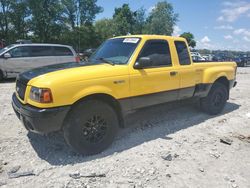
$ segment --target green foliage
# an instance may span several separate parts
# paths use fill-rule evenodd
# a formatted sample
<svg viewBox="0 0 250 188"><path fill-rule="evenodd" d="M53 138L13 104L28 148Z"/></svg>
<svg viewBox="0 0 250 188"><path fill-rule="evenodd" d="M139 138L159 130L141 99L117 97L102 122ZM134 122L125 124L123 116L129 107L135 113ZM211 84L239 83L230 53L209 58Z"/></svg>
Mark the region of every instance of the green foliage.
<svg viewBox="0 0 250 188"><path fill-rule="evenodd" d="M101 13L103 10L103 8L99 6L96 5L97 0L77 0L79 5L79 11L80 23L81 25L88 24L92 23L94 21L96 14Z"/></svg>
<svg viewBox="0 0 250 188"><path fill-rule="evenodd" d="M15 1L16 0L11 0L10 3L10 13L9 17L13 25L13 33L15 38L26 38L29 30L29 20L26 19L30 16L30 12L28 8L28 4L27 1L23 0Z"/></svg>
<svg viewBox="0 0 250 188"><path fill-rule="evenodd" d="M115 35L126 35L129 33L133 33L133 26L135 23L134 12L131 11L128 4L122 4L124 5L120 8L115 8L115 12L113 16L113 28L115 32Z"/></svg>
<svg viewBox="0 0 250 188"><path fill-rule="evenodd" d="M18 39L30 39L35 42L59 43L72 45L77 51L81 51L87 48L96 47L102 43L106 39L114 36L132 34L145 34L149 33L154 34L164 34L171 35L178 16L174 13L172 5L165 1L157 3L157 4L147 18L145 8L141 8L135 11L131 10L128 4L124 4L120 7L115 8L113 17L109 19L102 19L94 22L97 14L103 11L103 8L97 5L97 0L0 0L0 39L2 38L6 40L8 44L15 42Z"/></svg>
<svg viewBox="0 0 250 188"><path fill-rule="evenodd" d="M114 28L113 24L113 19L103 19L96 21L94 27L95 27L95 31L98 37L98 39L99 43L100 43L105 40L114 36L115 33L113 28Z"/></svg>
<svg viewBox="0 0 250 188"><path fill-rule="evenodd" d="M189 46L193 48L196 46L196 41L194 39L194 35L192 33L188 32L185 32L179 36L182 37L186 39L188 43Z"/></svg>
<svg viewBox="0 0 250 188"><path fill-rule="evenodd" d="M29 7L32 15L31 26L32 31L34 31L34 36L36 41L43 42L57 41L59 38L63 28L62 18L61 16L63 11L62 6L59 2L61 1L59 0L28 0Z"/></svg>
<svg viewBox="0 0 250 188"><path fill-rule="evenodd" d="M151 34L157 34L168 35L172 35L174 26L178 20L178 14L174 13L173 7L172 4L171 4L166 1L162 1L164 2L158 2L152 11L147 19L146 27L145 28L144 33Z"/></svg>
<svg viewBox="0 0 250 188"><path fill-rule="evenodd" d="M77 15L78 6L77 5L77 0L62 0L61 3L62 1L63 15L63 19L65 23L70 25L72 30L73 29L75 28L75 27Z"/></svg>
<svg viewBox="0 0 250 188"><path fill-rule="evenodd" d="M87 25L85 26L77 27L73 30L74 31L66 30L61 37L63 40L60 41L61 44L65 44L73 46L76 51L82 51L87 48L90 48L98 46L100 44L97 36L95 31L94 30L95 28L91 25Z"/></svg>
<svg viewBox="0 0 250 188"><path fill-rule="evenodd" d="M7 39L8 40L10 35L9 32L10 13L10 10L11 0L0 0L0 29L1 33L0 31L0 37L3 38Z"/></svg>
<svg viewBox="0 0 250 188"><path fill-rule="evenodd" d="M134 12L135 20L135 22L133 26L133 33L136 34L143 34L143 30L145 26L146 22L146 10L143 8L142 8L138 9L138 10Z"/></svg>

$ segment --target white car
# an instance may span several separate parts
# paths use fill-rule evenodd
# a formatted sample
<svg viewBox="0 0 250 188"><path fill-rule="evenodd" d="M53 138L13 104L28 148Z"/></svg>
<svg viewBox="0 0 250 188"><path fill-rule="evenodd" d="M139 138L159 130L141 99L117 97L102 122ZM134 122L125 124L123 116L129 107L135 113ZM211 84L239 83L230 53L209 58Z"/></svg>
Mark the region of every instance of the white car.
<svg viewBox="0 0 250 188"><path fill-rule="evenodd" d="M202 62L206 61L206 59L198 55L192 55L192 58L193 62Z"/></svg>
<svg viewBox="0 0 250 188"><path fill-rule="evenodd" d="M14 44L4 48L0 50L0 80L7 78L15 78L19 73L35 68L48 65L64 63L69 62L78 62L79 59L75 51L71 46L55 44Z"/></svg>
<svg viewBox="0 0 250 188"><path fill-rule="evenodd" d="M190 52L191 56L201 56L199 52Z"/></svg>

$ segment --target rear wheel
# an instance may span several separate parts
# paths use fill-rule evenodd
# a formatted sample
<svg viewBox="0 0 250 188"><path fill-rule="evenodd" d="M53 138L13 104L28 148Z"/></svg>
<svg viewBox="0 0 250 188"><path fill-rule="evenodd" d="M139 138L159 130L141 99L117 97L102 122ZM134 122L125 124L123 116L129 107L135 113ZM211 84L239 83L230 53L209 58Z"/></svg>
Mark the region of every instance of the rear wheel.
<svg viewBox="0 0 250 188"><path fill-rule="evenodd" d="M101 152L111 145L115 137L118 130L118 119L116 113L113 108L109 105L101 101L92 100L81 102L76 105L70 113L65 122L64 128L63 128L65 140L73 149L82 154L88 154L86 155L96 154Z"/></svg>
<svg viewBox="0 0 250 188"><path fill-rule="evenodd" d="M218 82L215 82L212 87L207 97L201 99L200 101L202 110L211 115L215 115L220 113L223 109L225 105L229 95L227 87L223 84Z"/></svg>

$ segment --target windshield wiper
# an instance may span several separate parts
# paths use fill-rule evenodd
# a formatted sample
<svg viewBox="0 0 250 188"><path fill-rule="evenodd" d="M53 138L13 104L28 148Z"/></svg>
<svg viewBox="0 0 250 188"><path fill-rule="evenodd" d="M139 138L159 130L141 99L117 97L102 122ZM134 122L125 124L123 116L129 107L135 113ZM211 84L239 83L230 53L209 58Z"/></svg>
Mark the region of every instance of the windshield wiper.
<svg viewBox="0 0 250 188"><path fill-rule="evenodd" d="M107 60L104 58L99 58L99 60L100 60L104 63L109 64L113 66L116 64L112 62Z"/></svg>

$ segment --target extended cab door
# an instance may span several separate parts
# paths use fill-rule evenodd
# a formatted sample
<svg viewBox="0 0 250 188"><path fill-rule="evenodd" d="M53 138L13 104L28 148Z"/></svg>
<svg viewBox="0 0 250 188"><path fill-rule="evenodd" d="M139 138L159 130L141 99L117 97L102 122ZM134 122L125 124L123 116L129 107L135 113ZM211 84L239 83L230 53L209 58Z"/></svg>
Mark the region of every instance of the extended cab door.
<svg viewBox="0 0 250 188"><path fill-rule="evenodd" d="M180 79L179 74L177 74L176 69L172 64L171 51L167 40L155 40L147 40L138 56L136 62L141 58L146 56L152 60L152 65L139 69L131 68L130 73L130 90L133 109L166 102L170 101L177 100L178 96L179 83Z"/></svg>
<svg viewBox="0 0 250 188"><path fill-rule="evenodd" d="M175 41L174 43L176 48L177 58L179 60L179 64L178 73L180 77L180 90L178 99L182 99L189 98L193 96L195 90L195 86L196 78L197 73L196 73L192 63L191 62L190 54L188 48L185 41Z"/></svg>

